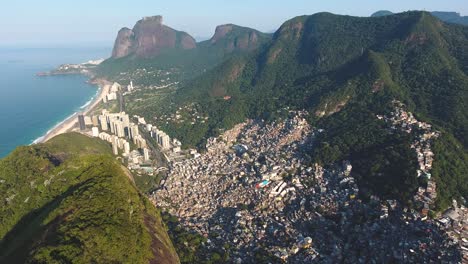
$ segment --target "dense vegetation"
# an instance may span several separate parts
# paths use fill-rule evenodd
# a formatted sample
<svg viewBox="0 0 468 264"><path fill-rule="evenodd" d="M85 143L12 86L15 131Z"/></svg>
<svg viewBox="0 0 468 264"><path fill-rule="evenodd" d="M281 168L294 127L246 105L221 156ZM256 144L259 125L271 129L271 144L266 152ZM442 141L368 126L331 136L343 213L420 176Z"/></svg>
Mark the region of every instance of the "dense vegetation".
<svg viewBox="0 0 468 264"><path fill-rule="evenodd" d="M451 205L453 197L462 197L467 198L468 186L467 174L468 170L468 153L458 141L454 137L449 134L444 134L441 139L437 140L435 143L434 150L437 155L433 165L432 175L434 176L438 185L437 187L439 191L436 207L439 209L446 208Z"/></svg>
<svg viewBox="0 0 468 264"><path fill-rule="evenodd" d="M345 159L349 159L353 165L353 176L359 181L361 193L365 198L372 194L378 194L384 198L392 198L396 197L405 202L409 202L419 185L416 174L416 153L410 148L411 140L411 135L401 132L388 130L388 126L384 121L378 120L370 110L360 106L348 106L350 107L336 114L331 118L320 120L317 125L325 130L317 138L318 145L313 149L312 156L314 161L323 164L330 164Z"/></svg>
<svg viewBox="0 0 468 264"><path fill-rule="evenodd" d="M231 263L232 261L229 254L230 245L227 243L222 246L222 249L216 249L206 245L208 241L208 239L200 234L186 229L179 223L177 217L173 216L166 212L162 212L162 217L164 222L168 227L168 232L170 237L173 242L180 259L181 263L188 263L186 264L195 263L205 264L226 263Z"/></svg>
<svg viewBox="0 0 468 264"><path fill-rule="evenodd" d="M140 194L111 155L109 146L105 142L76 134L67 134L56 137L46 144L18 148L8 156L0 161L0 191L3 205L0 209L0 263L147 263L156 259L158 263L177 263L177 257L161 221L160 215L144 196Z"/></svg>
<svg viewBox="0 0 468 264"><path fill-rule="evenodd" d="M468 27L444 23L426 12L408 12L396 15L371 18L362 18L332 15L327 13L298 17L284 23L267 46L251 54L240 54L227 60L212 70L191 81L172 96L157 110L152 109L151 114L173 112L177 107L196 102L200 113L209 117L208 122L193 125L186 123L160 123L164 130L183 141L186 145L202 147L206 138L217 134L246 118L276 118L284 108L305 109L310 111L312 123L326 129L323 140L330 145L319 146L312 155L315 160L320 160L325 164L345 158L351 159L357 164L356 177L364 179L360 182L375 192L406 201L417 183L410 175L414 170L414 157L408 149L409 139L397 134L388 135L381 131L383 126L374 119L376 113L385 114L391 110L390 102L396 99L407 105L408 110L416 114L418 119L433 124L444 135L436 147L436 161L439 156L444 162L436 162L433 169L441 176L435 178L440 187L439 205L444 208L452 197L467 197L468 191L465 184L458 184L461 179L466 179L466 156L468 119L466 106L468 83ZM462 154L457 157L442 152L448 149L454 150L455 145ZM399 164L393 168L384 163ZM225 101L224 96L231 97ZM383 174L381 178L374 177Z"/></svg>
<svg viewBox="0 0 468 264"><path fill-rule="evenodd" d="M431 14L436 17L443 21L450 23L460 24L463 25L468 25L468 16L462 16L458 13L454 12L432 11ZM393 12L386 10L380 10L382 11L378 11L371 15L373 17L385 16L394 14Z"/></svg>
<svg viewBox="0 0 468 264"><path fill-rule="evenodd" d="M155 190L160 183L162 178L163 178L163 175L159 174L155 175L155 176L144 174L136 174L136 176L134 172L134 179L136 187L144 194L149 194Z"/></svg>

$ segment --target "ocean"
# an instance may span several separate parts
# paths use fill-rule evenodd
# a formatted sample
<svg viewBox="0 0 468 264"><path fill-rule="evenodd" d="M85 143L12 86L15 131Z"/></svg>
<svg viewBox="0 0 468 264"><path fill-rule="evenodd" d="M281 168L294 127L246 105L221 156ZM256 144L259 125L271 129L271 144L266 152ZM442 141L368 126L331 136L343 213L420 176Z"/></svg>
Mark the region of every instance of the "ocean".
<svg viewBox="0 0 468 264"><path fill-rule="evenodd" d="M72 47L74 48L16 48L0 47L0 158L5 156L18 146L30 144L45 134L52 128L68 117L86 106L98 92L97 86L86 83L88 77L76 75L38 77L35 73L52 70L61 64L70 63L81 63L92 59L107 58L111 52L109 48Z"/></svg>

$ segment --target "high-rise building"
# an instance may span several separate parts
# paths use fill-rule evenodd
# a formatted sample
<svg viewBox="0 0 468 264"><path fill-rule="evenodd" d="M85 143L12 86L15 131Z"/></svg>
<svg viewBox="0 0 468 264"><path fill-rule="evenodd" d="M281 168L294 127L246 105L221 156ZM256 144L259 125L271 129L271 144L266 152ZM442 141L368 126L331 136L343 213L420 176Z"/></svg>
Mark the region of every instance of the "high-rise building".
<svg viewBox="0 0 468 264"><path fill-rule="evenodd" d="M79 127L81 131L84 131L86 128L84 117L84 115L80 115L82 114L78 115L78 119Z"/></svg>
<svg viewBox="0 0 468 264"><path fill-rule="evenodd" d="M114 132L117 136L122 138L125 137L125 133L124 126L122 121L118 121L118 120L114 122L115 127Z"/></svg>
<svg viewBox="0 0 468 264"><path fill-rule="evenodd" d="M121 90L121 85L118 83L116 82L115 81L111 87L110 91L113 92L117 92Z"/></svg>
<svg viewBox="0 0 468 264"><path fill-rule="evenodd" d="M124 153L127 155L131 154L130 153L130 146L129 142L126 141L124 144Z"/></svg>
<svg viewBox="0 0 468 264"><path fill-rule="evenodd" d="M150 159L149 154L149 150L148 148L144 148L143 151L144 155L144 159L145 161L149 161Z"/></svg>
<svg viewBox="0 0 468 264"><path fill-rule="evenodd" d="M134 124L130 124L129 130L130 134L129 132L129 138L132 139L138 136L139 134L139 132L138 125Z"/></svg>
<svg viewBox="0 0 468 264"><path fill-rule="evenodd" d="M92 118L92 122L93 126L97 126L95 127L99 126L99 119L97 115L93 115Z"/></svg>
<svg viewBox="0 0 468 264"><path fill-rule="evenodd" d="M161 145L163 149L169 149L170 147L170 139L168 135L164 134L161 139Z"/></svg>
<svg viewBox="0 0 468 264"><path fill-rule="evenodd" d="M99 119L101 128L103 131L107 131L109 129L108 126L107 119L106 115L100 115Z"/></svg>
<svg viewBox="0 0 468 264"><path fill-rule="evenodd" d="M162 145L162 137L164 134L164 132L156 129L155 132L155 138L158 144L161 145Z"/></svg>
<svg viewBox="0 0 468 264"><path fill-rule="evenodd" d="M126 114L124 113L126 112L122 112L120 115L124 126L127 127L130 125L130 119L128 115Z"/></svg>
<svg viewBox="0 0 468 264"><path fill-rule="evenodd" d="M109 124L110 132L113 134L115 134L115 129L114 120L112 119L109 120Z"/></svg>
<svg viewBox="0 0 468 264"><path fill-rule="evenodd" d="M84 121L86 126L91 126L93 125L91 117L88 116L84 116Z"/></svg>
<svg viewBox="0 0 468 264"><path fill-rule="evenodd" d="M96 127L92 127L92 136L94 137L98 137L99 135L99 128L95 126Z"/></svg>
<svg viewBox="0 0 468 264"><path fill-rule="evenodd" d="M155 131L156 135L155 136L156 140L160 146L164 149L169 149L170 147L170 138L167 134L162 131L158 130Z"/></svg>
<svg viewBox="0 0 468 264"><path fill-rule="evenodd" d="M117 100L117 94L116 92L113 92L109 93L106 97L107 101Z"/></svg>
<svg viewBox="0 0 468 264"><path fill-rule="evenodd" d="M113 142L112 145L113 153L114 155L118 155L118 147L116 142Z"/></svg>
<svg viewBox="0 0 468 264"><path fill-rule="evenodd" d="M118 155L118 137L114 136L112 138L112 147L114 155Z"/></svg>
<svg viewBox="0 0 468 264"><path fill-rule="evenodd" d="M133 138L133 140L134 144L139 148L146 148L147 146L146 140L140 135L139 135Z"/></svg>

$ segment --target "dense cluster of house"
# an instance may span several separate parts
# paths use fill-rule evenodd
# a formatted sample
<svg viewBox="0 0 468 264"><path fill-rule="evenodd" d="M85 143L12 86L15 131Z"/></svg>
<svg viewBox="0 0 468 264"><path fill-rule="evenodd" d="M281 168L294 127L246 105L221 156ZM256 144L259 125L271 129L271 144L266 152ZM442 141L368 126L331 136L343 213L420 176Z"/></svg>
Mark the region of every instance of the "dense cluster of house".
<svg viewBox="0 0 468 264"><path fill-rule="evenodd" d="M146 68L140 68L133 71L127 72L122 72L117 76L115 78L117 82L126 83L130 80L140 80L139 86L135 86L135 90L155 90L174 87L177 87L179 83L177 80L180 73L179 69L173 68L167 70L155 69L150 67ZM132 93L133 89L128 91L127 90L127 94ZM143 84L140 82L151 83L146 85ZM146 80L152 80L150 81L145 81ZM141 97L137 99L142 99Z"/></svg>
<svg viewBox="0 0 468 264"><path fill-rule="evenodd" d="M437 197L436 183L432 177L431 171L434 158L434 154L431 148L432 143L440 136L440 132L434 130L430 124L423 122L417 120L411 112L406 112L404 104L398 101L393 101L394 106L394 110L389 117L377 116L391 124L391 129L397 129L408 133L412 133L414 140L411 146L416 152L417 156L418 164L417 176L426 178L426 184L419 187L413 198L415 208L418 209L422 219L426 219L429 211L433 205ZM460 207L454 199L452 208L449 209L435 222L438 227L446 231L449 236L459 247L463 257L464 261L468 261L468 210L462 204Z"/></svg>
<svg viewBox="0 0 468 264"><path fill-rule="evenodd" d="M197 108L197 104L191 102L190 104L177 108L174 113L160 115L159 117L154 117L154 119L160 123L164 123L167 124L172 123L174 124L189 123L192 125L199 123L204 123L210 118L204 115L199 112Z"/></svg>
<svg viewBox="0 0 468 264"><path fill-rule="evenodd" d="M417 177L425 177L427 184L418 188L418 190L413 199L417 208L418 208L423 216L427 216L430 208L434 203L437 196L436 183L432 178L431 171L434 158L434 154L431 149L431 145L435 139L441 136L439 132L433 130L431 125L417 120L411 112L405 111L404 106L400 101L394 101L394 111L391 112L389 116L378 116L378 118L384 120L391 125L391 129L403 131L407 133L411 133L414 137L414 140L411 145L411 148L414 149L417 155L418 163Z"/></svg>
<svg viewBox="0 0 468 264"><path fill-rule="evenodd" d="M348 161L324 167L311 163L307 154L313 146L316 133L320 132L311 128L305 119L306 112L291 112L286 120L268 124L262 121L249 121L236 126L219 137L209 139L206 146L207 152L197 157L173 164L171 170L159 189L150 198L158 206L178 217L183 227L208 237L207 249L219 250L226 243L231 245L229 252L233 261L239 263L252 263L259 254L267 255L292 263L335 263L345 261L355 263L410 262L422 263L427 261L450 262L460 258L459 243L448 237L438 221L427 219L417 211L405 207L394 200L381 200L374 195L369 202L359 199L359 187L352 175L352 164ZM415 145L415 149L419 147L424 150L426 145ZM457 212L465 210L462 206Z"/></svg>

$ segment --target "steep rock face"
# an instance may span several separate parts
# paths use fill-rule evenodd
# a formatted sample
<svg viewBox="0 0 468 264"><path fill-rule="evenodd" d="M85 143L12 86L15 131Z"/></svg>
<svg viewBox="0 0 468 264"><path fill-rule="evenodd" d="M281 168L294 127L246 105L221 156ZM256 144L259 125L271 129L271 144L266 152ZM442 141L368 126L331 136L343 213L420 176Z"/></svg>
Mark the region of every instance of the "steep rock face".
<svg viewBox="0 0 468 264"><path fill-rule="evenodd" d="M215 33L209 42L212 46L220 46L224 48L228 52L232 52L236 50L247 51L253 50L259 47L263 43L265 39L270 38L267 35L250 28L246 28L231 24L224 24L216 27Z"/></svg>
<svg viewBox="0 0 468 264"><path fill-rule="evenodd" d="M118 33L114 46L112 53L112 57L117 58L123 57L128 55L130 52L130 48L132 47L132 43L133 37L134 35L132 30L128 28L122 28Z"/></svg>
<svg viewBox="0 0 468 264"><path fill-rule="evenodd" d="M210 41L213 44L217 42L217 41L224 37L230 32L232 31L233 27L233 25L227 24L228 25L223 25L217 26L215 30L215 34L213 36Z"/></svg>
<svg viewBox="0 0 468 264"><path fill-rule="evenodd" d="M196 43L193 37L184 32L178 31L162 24L163 17L159 16L155 16L153 17L146 17L136 23L133 29L124 28L120 30L115 43L112 55L113 58L119 58L131 55L135 55L141 58L148 58L156 56L166 49L182 49L184 50L196 48Z"/></svg>
<svg viewBox="0 0 468 264"><path fill-rule="evenodd" d="M180 47L187 50L196 48L196 42L194 38L188 34L184 32L183 32L180 38Z"/></svg>

